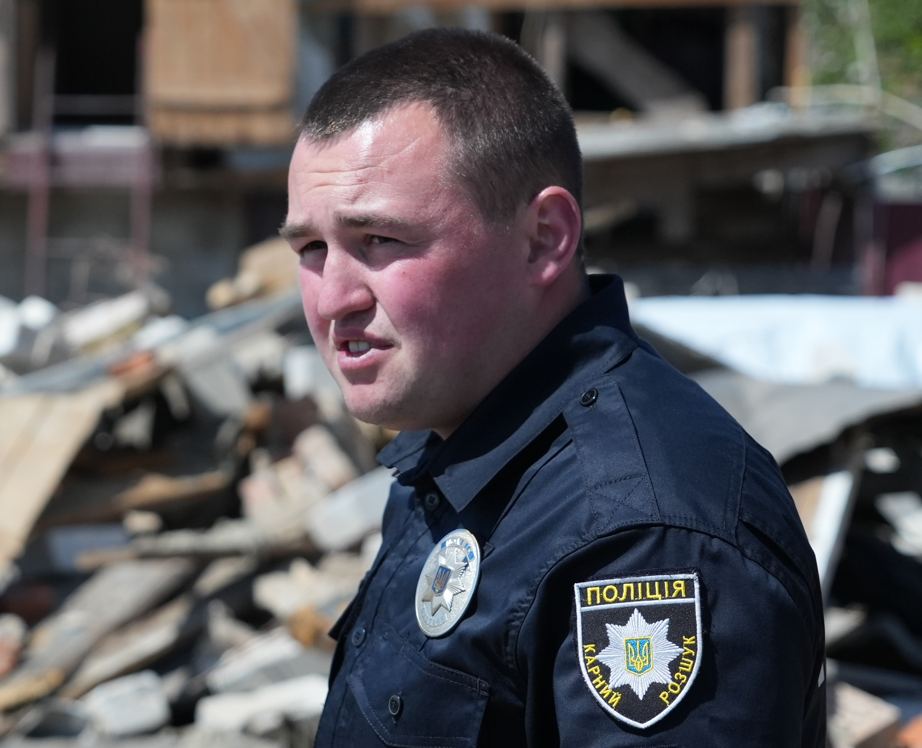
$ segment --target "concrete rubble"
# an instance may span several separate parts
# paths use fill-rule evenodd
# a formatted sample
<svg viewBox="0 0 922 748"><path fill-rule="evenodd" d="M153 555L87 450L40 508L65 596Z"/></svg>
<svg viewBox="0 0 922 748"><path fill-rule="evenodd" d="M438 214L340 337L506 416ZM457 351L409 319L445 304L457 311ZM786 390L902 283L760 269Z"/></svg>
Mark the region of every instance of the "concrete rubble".
<svg viewBox="0 0 922 748"><path fill-rule="evenodd" d="M6 524L0 542L0 745L54 748L83 744L161 748L291 748L313 745L334 646L327 635L370 568L381 542L380 522L392 476L373 457L392 435L352 420L306 332L289 256L270 241L246 254L239 278L219 283L208 296L215 312L193 321L171 315L165 295L151 288L66 313L39 298L0 303L0 505ZM656 329L640 330L666 358L698 381L774 453L791 488L817 557L826 596L830 737L836 748L922 744L914 718L922 709L922 436L922 393L918 389L876 390L848 381L780 382L733 370L685 338Z"/></svg>

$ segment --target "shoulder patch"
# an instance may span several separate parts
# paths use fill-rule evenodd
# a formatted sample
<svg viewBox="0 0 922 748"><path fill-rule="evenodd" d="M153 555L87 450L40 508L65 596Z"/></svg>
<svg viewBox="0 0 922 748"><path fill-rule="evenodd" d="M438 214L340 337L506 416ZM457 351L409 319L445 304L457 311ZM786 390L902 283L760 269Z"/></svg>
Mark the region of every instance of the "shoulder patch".
<svg viewBox="0 0 922 748"><path fill-rule="evenodd" d="M574 585L576 601L576 622L579 664L585 683L601 707L619 720L638 728L646 728L662 719L682 701L692 684L698 671L702 647L700 598L697 572L684 574L654 575L588 581Z"/></svg>

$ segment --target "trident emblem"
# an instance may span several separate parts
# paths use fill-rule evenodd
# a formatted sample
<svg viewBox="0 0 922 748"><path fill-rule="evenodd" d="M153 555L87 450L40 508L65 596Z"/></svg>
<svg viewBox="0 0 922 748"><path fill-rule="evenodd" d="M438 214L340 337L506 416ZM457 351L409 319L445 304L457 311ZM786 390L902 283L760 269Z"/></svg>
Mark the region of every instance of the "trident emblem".
<svg viewBox="0 0 922 748"><path fill-rule="evenodd" d="M649 670L653 667L651 652L651 641L650 637L644 637L640 638L631 638L625 640L625 662L627 670L637 675L641 675Z"/></svg>

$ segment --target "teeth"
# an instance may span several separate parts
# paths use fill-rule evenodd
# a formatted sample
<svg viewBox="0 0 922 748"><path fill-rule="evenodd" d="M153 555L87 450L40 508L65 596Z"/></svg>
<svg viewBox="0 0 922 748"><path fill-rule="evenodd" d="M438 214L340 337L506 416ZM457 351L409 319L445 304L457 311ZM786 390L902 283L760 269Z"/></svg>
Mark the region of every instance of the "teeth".
<svg viewBox="0 0 922 748"><path fill-rule="evenodd" d="M366 351L371 349L371 344L366 341L348 341L348 349L350 353L362 353Z"/></svg>

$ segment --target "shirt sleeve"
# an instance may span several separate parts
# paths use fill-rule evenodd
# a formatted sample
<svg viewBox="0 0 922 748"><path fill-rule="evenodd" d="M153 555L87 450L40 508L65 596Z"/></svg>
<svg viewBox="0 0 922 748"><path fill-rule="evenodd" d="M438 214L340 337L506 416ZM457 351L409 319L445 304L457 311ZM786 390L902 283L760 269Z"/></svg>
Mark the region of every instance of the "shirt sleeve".
<svg viewBox="0 0 922 748"><path fill-rule="evenodd" d="M543 745L542 738L556 731L561 746L711 746L715 748L823 746L825 738L825 690L821 630L818 635L809 611L803 611L795 576L775 576L725 540L691 530L665 526L629 530L595 541L559 564L543 581L521 629L516 650L520 669L527 681L529 744Z"/></svg>

